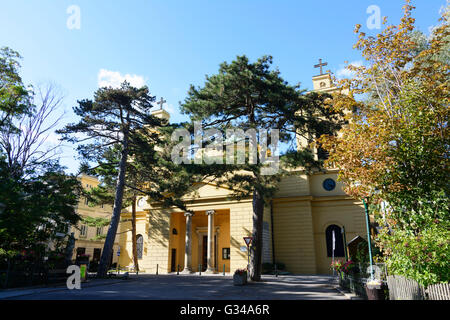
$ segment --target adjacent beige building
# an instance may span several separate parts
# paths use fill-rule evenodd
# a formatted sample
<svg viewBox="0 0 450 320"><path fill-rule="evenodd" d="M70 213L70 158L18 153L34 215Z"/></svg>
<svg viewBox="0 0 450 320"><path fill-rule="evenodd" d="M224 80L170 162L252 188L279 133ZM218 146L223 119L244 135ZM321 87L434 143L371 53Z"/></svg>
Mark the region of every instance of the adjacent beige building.
<svg viewBox="0 0 450 320"><path fill-rule="evenodd" d="M77 226L73 226L70 232L73 232L76 240L75 243L75 248L73 254L73 260L76 259L77 254L86 254L90 256L90 261L99 261L100 259L104 244L104 240L98 238L99 236L106 235L108 227L98 228L86 225L81 220ZM77 208L77 212L80 216L85 217L103 218L110 219L112 212L112 208L110 205L96 206L90 206L86 198L81 197ZM88 189L95 187L99 184L98 178L84 174L82 174L79 178L82 184L83 188ZM112 263L119 261L118 260L117 252L118 250L118 240L119 236L116 236L116 241L114 247Z"/></svg>

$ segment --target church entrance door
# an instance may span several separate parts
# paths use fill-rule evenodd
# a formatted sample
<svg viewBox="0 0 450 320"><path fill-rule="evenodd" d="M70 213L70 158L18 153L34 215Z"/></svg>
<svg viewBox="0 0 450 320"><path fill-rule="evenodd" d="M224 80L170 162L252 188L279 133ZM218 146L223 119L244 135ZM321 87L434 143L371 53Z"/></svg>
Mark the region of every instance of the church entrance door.
<svg viewBox="0 0 450 320"><path fill-rule="evenodd" d="M172 249L171 256L171 272L175 272L176 270L176 249Z"/></svg>
<svg viewBox="0 0 450 320"><path fill-rule="evenodd" d="M208 238L207 236L203 236L202 247L202 272L206 271L207 267L207 244Z"/></svg>

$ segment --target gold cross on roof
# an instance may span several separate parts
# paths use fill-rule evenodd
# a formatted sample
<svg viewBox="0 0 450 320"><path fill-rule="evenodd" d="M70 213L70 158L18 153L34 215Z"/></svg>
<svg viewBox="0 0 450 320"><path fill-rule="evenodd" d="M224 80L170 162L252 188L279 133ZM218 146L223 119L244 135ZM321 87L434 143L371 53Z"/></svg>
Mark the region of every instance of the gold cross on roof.
<svg viewBox="0 0 450 320"><path fill-rule="evenodd" d="M160 104L160 110L164 109L163 108L163 104L167 102L167 101L163 99L163 97L160 98L162 99L158 102L157 103L159 106Z"/></svg>
<svg viewBox="0 0 450 320"><path fill-rule="evenodd" d="M322 67L325 66L326 66L329 64L325 62L326 63L322 63L322 59L319 59L319 64L313 66L316 68L320 68L320 75L323 75L323 71Z"/></svg>

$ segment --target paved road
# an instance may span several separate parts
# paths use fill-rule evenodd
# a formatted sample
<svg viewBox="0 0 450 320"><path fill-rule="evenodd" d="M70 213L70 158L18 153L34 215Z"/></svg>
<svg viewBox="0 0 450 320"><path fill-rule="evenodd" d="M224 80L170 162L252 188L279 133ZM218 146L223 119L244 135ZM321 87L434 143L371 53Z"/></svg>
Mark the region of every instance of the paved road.
<svg viewBox="0 0 450 320"><path fill-rule="evenodd" d="M65 288L56 288L23 292L27 295L3 296L3 299L36 300L89 300L93 299L108 300L120 300L124 299L139 300L145 299L156 300L164 300L168 299L177 300L343 300L348 299L334 288L330 277L324 276L297 275L293 276L263 276L263 282L251 283L244 286L233 286L231 276L167 275L148 275L142 274L137 277L132 275L129 280L93 280L87 284L82 284L81 290L69 290ZM2 295L0 291L0 300Z"/></svg>

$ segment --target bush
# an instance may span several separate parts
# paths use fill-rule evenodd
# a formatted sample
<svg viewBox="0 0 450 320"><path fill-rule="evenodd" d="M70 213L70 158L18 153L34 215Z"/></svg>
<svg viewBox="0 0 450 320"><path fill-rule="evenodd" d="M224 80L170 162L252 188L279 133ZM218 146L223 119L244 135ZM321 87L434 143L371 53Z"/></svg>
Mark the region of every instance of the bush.
<svg viewBox="0 0 450 320"><path fill-rule="evenodd" d="M437 283L448 283L450 279L450 231L446 228L436 225L422 231L416 235L406 231L398 230L394 233L390 235L383 235L386 255L386 263L389 273L406 277L417 281L422 285L426 286Z"/></svg>
<svg viewBox="0 0 450 320"><path fill-rule="evenodd" d="M276 262L275 265L276 265L276 269L279 271L283 271L286 270L286 267L284 263L280 262Z"/></svg>
<svg viewBox="0 0 450 320"><path fill-rule="evenodd" d="M236 269L234 273L234 275L238 275L242 276L247 274L247 269Z"/></svg>

